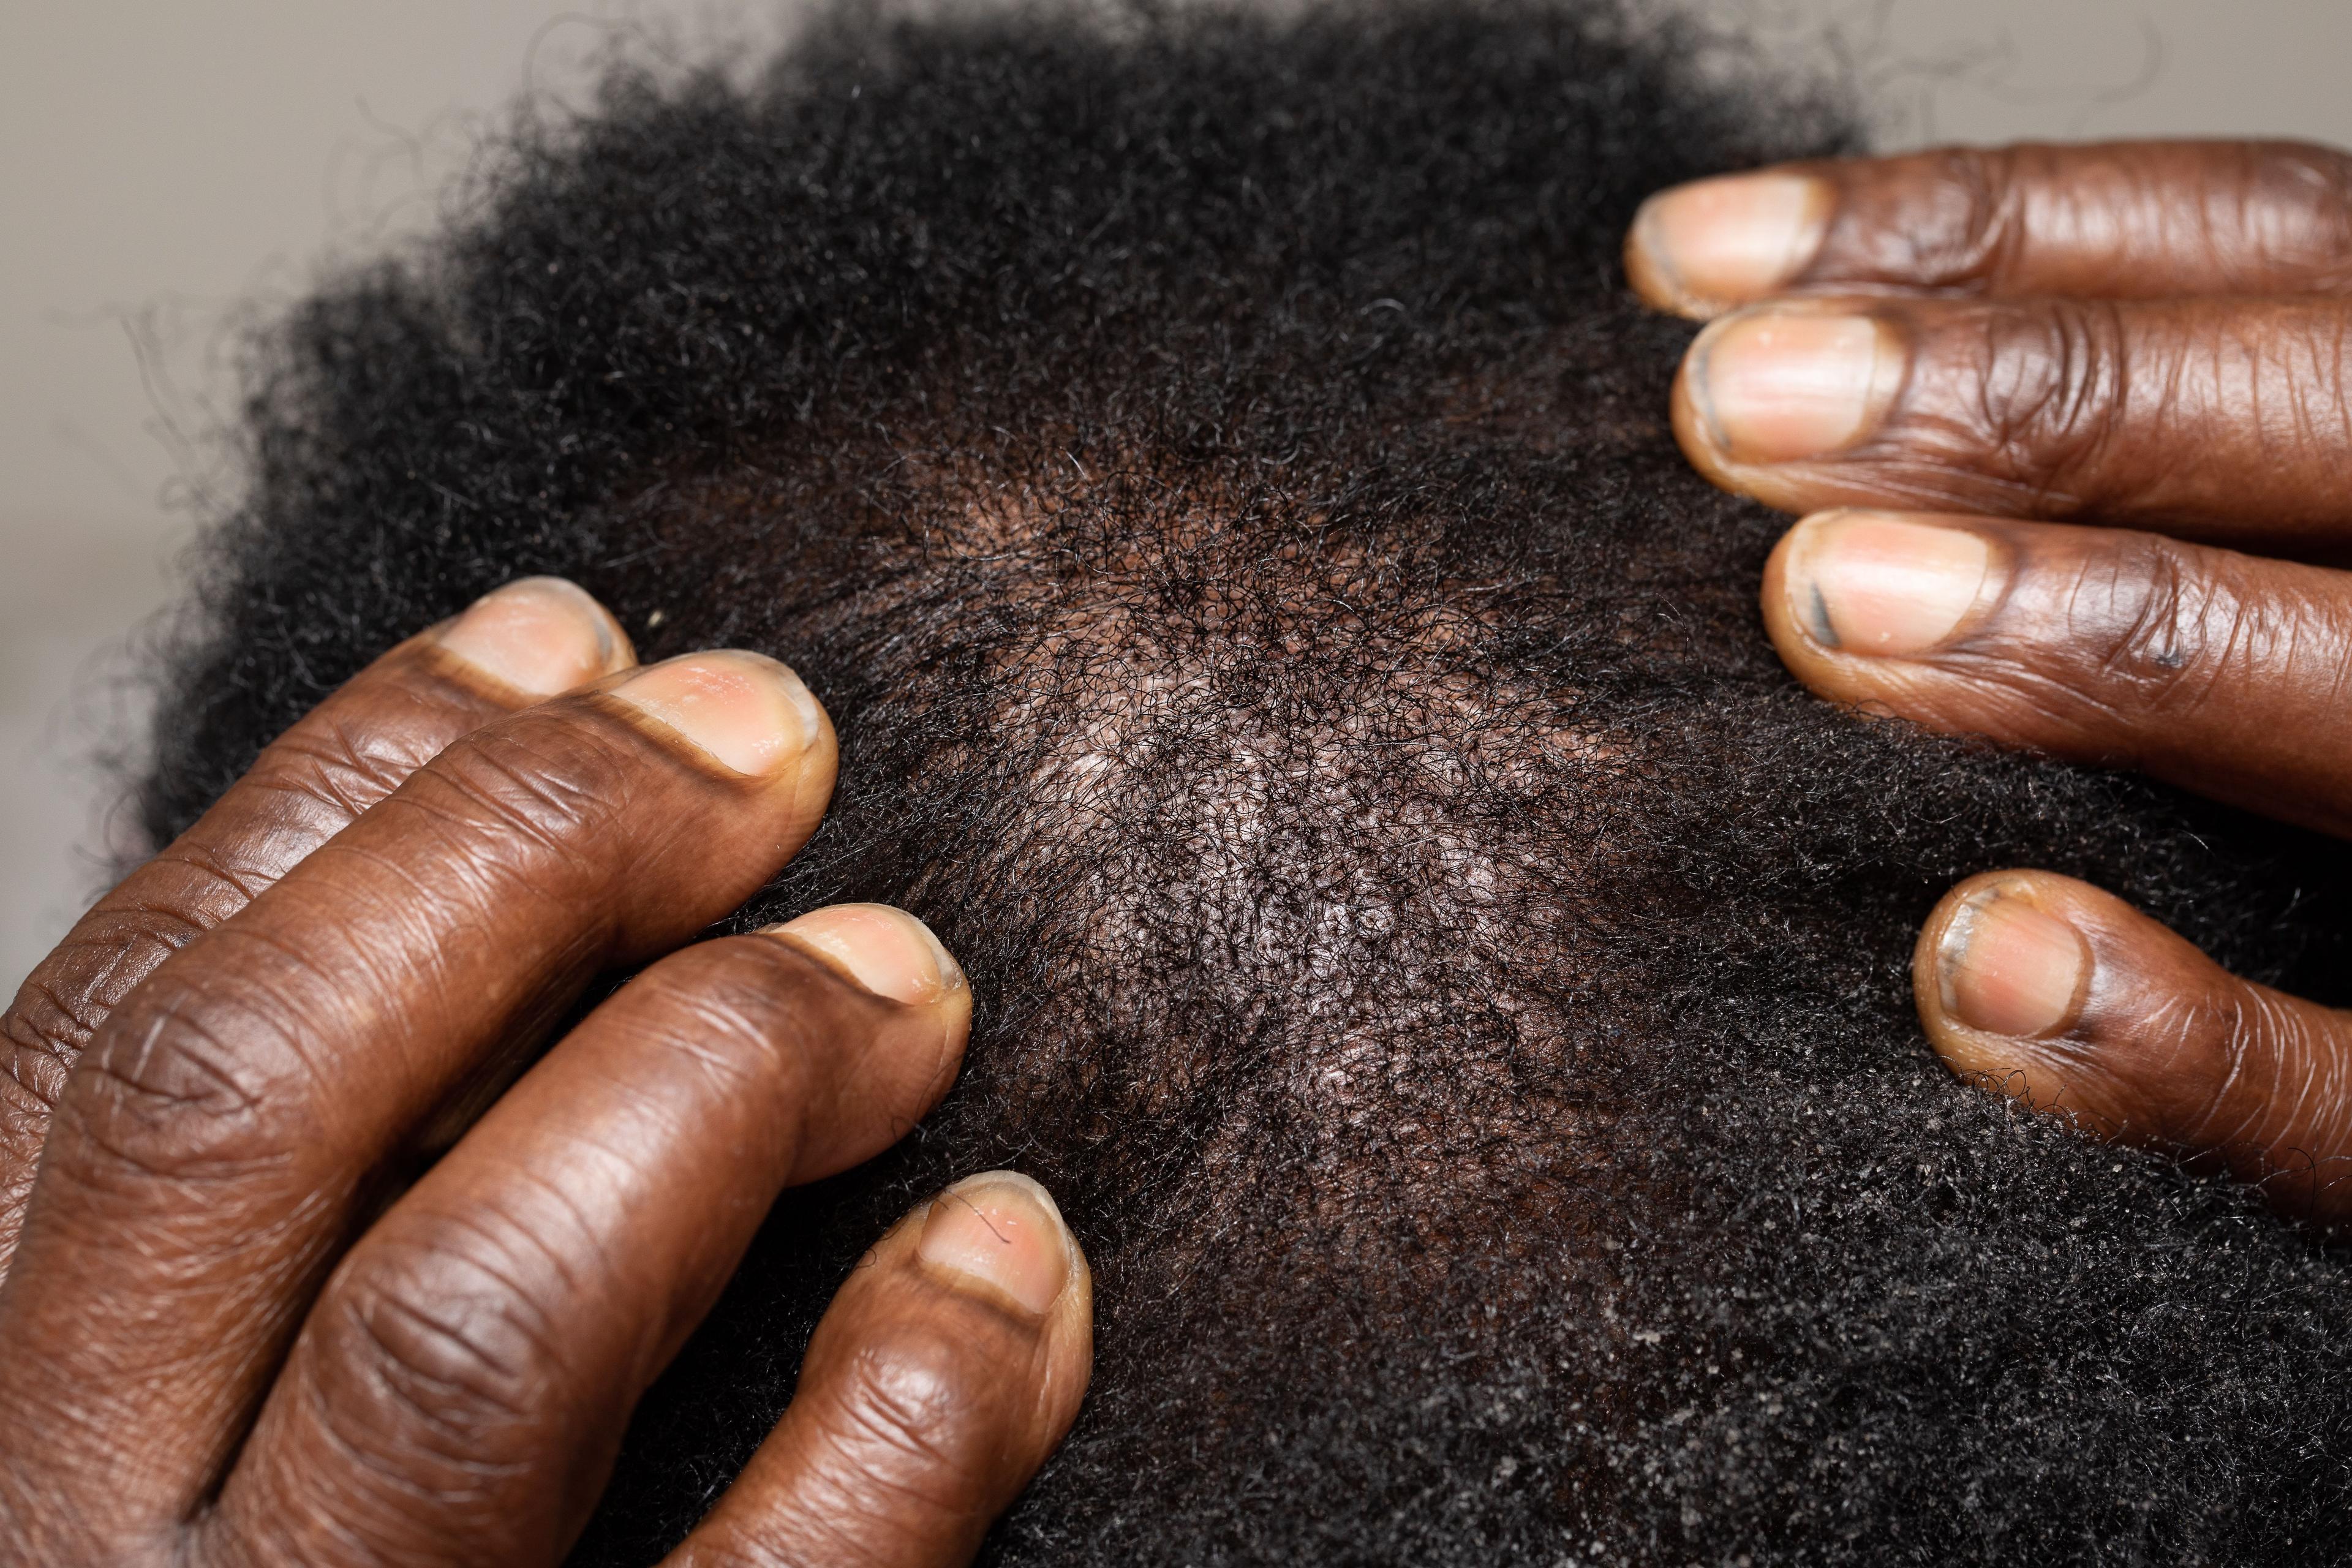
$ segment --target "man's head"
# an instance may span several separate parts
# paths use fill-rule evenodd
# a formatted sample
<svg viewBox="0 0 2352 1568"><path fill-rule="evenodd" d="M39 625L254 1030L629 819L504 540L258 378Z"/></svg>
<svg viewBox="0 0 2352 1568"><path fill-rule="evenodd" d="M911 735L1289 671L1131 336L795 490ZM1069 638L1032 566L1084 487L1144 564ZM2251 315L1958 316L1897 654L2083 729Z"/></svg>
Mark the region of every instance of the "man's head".
<svg viewBox="0 0 2352 1568"><path fill-rule="evenodd" d="M1998 755L1822 708L1790 685L1752 626L1754 578L1778 523L1685 474L1664 424L1665 379L1685 330L1641 315L1618 284L1617 237L1643 194L1697 173L1837 146L1841 122L1798 91L1702 81L1676 44L1580 5L1314 10L1281 22L1215 14L827 24L750 91L618 77L594 116L518 136L472 215L407 264L343 279L294 315L269 345L250 423L255 484L208 558L208 630L176 671L146 805L159 836L184 823L268 735L395 637L520 572L566 573L616 609L647 657L729 643L789 658L837 719L844 783L825 829L745 923L844 897L893 900L927 918L965 962L982 1005L961 1086L899 1152L782 1208L730 1296L643 1411L583 1561L637 1562L691 1521L774 1417L814 1314L885 1218L961 1171L1009 1163L1049 1183L1097 1264L1101 1357L1088 1414L992 1546L1003 1561L1815 1561L2323 1559L2352 1512L2339 1473L2352 1325L2341 1268L2230 1193L1960 1091L1916 1037L1904 971L1917 919L1960 876L2024 860L2113 887L2241 968L2325 994L2347 952L2345 913L2284 874L2326 851L2128 782Z"/></svg>

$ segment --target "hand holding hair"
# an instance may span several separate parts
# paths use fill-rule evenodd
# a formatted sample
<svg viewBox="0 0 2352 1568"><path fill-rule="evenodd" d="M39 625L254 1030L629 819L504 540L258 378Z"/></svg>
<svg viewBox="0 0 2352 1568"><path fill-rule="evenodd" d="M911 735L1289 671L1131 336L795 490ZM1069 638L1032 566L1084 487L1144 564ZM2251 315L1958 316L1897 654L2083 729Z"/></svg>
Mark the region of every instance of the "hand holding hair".
<svg viewBox="0 0 2352 1568"><path fill-rule="evenodd" d="M525 579L383 656L289 733L187 834L110 894L28 981L6 1024L14 1060L0 1143L0 1558L11 1563L556 1563L604 1488L631 1409L714 1301L778 1192L856 1165L901 1138L956 1076L971 1013L962 972L918 920L878 905L830 906L756 934L679 945L741 903L803 845L827 806L837 759L831 721L791 669L747 652L702 653L640 668L613 618L567 582ZM1089 1375L1091 1320L1087 1264L1043 1188L1003 1171L960 1182L881 1237L817 1328L790 1409L668 1565L960 1563L1069 1427ZM651 964L539 1055L550 1028L597 973Z"/></svg>
<svg viewBox="0 0 2352 1568"><path fill-rule="evenodd" d="M2132 768L2232 804L2339 836L2352 835L2352 158L2324 148L2263 142L1971 150L1789 166L1683 185L1648 202L1627 243L1628 273L1651 304L1704 320L1676 383L1673 417L1686 453L1717 484L1807 515L1773 552L1761 595L1769 632L1793 673L1830 700L2083 763ZM2330 1225L2352 1218L2352 1016L2240 980L2120 901L2068 879L2021 869L1970 879L1927 920L1914 968L1918 1006L1931 1041L1951 1067L2117 1138L2223 1162L2290 1211Z"/></svg>

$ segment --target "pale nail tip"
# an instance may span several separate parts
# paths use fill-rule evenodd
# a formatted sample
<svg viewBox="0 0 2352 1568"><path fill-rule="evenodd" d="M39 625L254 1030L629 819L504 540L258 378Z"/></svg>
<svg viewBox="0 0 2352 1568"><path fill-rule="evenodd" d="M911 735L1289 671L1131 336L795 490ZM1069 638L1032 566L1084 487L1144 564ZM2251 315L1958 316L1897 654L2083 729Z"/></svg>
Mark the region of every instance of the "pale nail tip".
<svg viewBox="0 0 2352 1568"><path fill-rule="evenodd" d="M802 730L802 745L805 747L815 743L823 734L824 722L822 708L805 684L789 667L784 667L784 673L789 679L789 695Z"/></svg>
<svg viewBox="0 0 2352 1568"><path fill-rule="evenodd" d="M928 926L913 915L889 905L854 903L824 907L765 930L816 948L838 962L856 984L877 995L908 1005L934 1004L951 994L965 984L961 969ZM860 928L887 931L886 942L895 945L892 951L878 952L856 939Z"/></svg>
<svg viewBox="0 0 2352 1568"><path fill-rule="evenodd" d="M976 1173L961 1179L947 1189L949 1194L966 1194L992 1186L1009 1187L1023 1193L1046 1213L1057 1225L1062 1223L1063 1216L1050 1191L1034 1178L1013 1169L999 1169Z"/></svg>
<svg viewBox="0 0 2352 1568"><path fill-rule="evenodd" d="M583 615L584 595L553 593L546 580L523 578L481 596L442 632L438 639L445 651L515 689L538 697L551 696L600 674L609 662L609 646L601 612Z"/></svg>
<svg viewBox="0 0 2352 1568"><path fill-rule="evenodd" d="M563 579L547 579L561 588L567 596L575 600L586 614L594 636L600 669L610 671L614 666L619 645L618 625L602 604L583 589Z"/></svg>
<svg viewBox="0 0 2352 1568"><path fill-rule="evenodd" d="M1731 451L1729 437L1717 412L1711 384L1714 350L1723 332L1731 325L1730 318L1718 318L1703 330L1692 347L1685 383L1692 407L1713 450L1728 458Z"/></svg>
<svg viewBox="0 0 2352 1568"><path fill-rule="evenodd" d="M910 924L928 945L936 971L939 994L944 995L964 987L967 983L963 971L952 953L926 921L907 911L893 910ZM1042 1188L1032 1183L1038 1194L1050 1204Z"/></svg>
<svg viewBox="0 0 2352 1568"><path fill-rule="evenodd" d="M564 577L544 574L524 579L515 586L526 585L566 601L581 612L594 638L599 670L611 670L617 649L616 623L602 603L580 585Z"/></svg>
<svg viewBox="0 0 2352 1568"><path fill-rule="evenodd" d="M1698 306L1675 268L1664 245L1658 216L1661 195L1653 195L1642 204L1630 228L1629 270L1637 288L1656 306L1686 314Z"/></svg>
<svg viewBox="0 0 2352 1568"><path fill-rule="evenodd" d="M1947 923L1937 948L1937 974L1939 1004L1946 1016L1956 1017L1959 1015L1956 981L1985 896L1979 896L1964 902Z"/></svg>

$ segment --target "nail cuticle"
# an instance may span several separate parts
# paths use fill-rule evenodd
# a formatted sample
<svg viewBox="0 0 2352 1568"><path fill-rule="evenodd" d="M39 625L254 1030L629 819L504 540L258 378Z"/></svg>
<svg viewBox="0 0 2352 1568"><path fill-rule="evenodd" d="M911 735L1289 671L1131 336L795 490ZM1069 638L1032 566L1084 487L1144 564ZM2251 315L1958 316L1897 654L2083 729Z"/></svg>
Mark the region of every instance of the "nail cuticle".
<svg viewBox="0 0 2352 1568"><path fill-rule="evenodd" d="M802 728L802 751L815 745L823 731L824 721L821 708L806 685L789 666L784 666L785 674L791 678L790 697Z"/></svg>

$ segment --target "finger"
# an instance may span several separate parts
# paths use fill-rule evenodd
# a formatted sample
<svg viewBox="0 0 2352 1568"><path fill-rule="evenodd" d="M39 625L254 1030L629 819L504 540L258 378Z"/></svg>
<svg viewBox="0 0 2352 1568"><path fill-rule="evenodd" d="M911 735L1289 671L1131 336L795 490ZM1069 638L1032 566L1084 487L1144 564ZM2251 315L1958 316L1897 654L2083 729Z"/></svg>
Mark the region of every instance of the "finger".
<svg viewBox="0 0 2352 1568"><path fill-rule="evenodd" d="M1075 1420L1092 1367L1091 1281L1084 1256L1044 1189L1018 1173L997 1172L966 1179L899 1223L851 1275L813 1338L792 1405L737 1482L663 1568L925 1568L970 1563L988 1529L1052 1453Z"/></svg>
<svg viewBox="0 0 2352 1568"><path fill-rule="evenodd" d="M1759 307L1711 324L1693 344L1675 384L1673 417L1685 453L1715 482L1790 510L1866 505L2145 524L2169 532L2318 555L2352 550L2352 492L2338 481L2352 456L2352 383L2347 384L2344 306L2308 301L2109 303L1890 301Z"/></svg>
<svg viewBox="0 0 2352 1568"><path fill-rule="evenodd" d="M832 787L835 751L830 723L792 672L756 655L717 653L676 659L519 713L457 742L231 920L166 963L108 1020L78 1066L51 1129L11 1278L0 1290L0 1343L45 1347L0 1386L0 1444L9 1417L112 1423L105 1456L84 1471L120 1513L142 1501L184 1512L212 1482L326 1267L369 1207L519 1067L518 1054L596 971L644 962L735 908L805 841ZM89 1363L81 1327L96 1314L117 1325L103 1368Z"/></svg>
<svg viewBox="0 0 2352 1568"><path fill-rule="evenodd" d="M1933 913L1919 939L1913 970L1917 1006L1930 1041L1950 1067L2043 1110L2070 1114L2103 1136L2173 1152L2213 1156L2288 1212L2332 1225L2352 1215L2352 1016L2232 977L2177 935L2109 895L2067 878L2022 870L1978 876L1954 889Z"/></svg>
<svg viewBox="0 0 2352 1568"><path fill-rule="evenodd" d="M588 1515L638 1396L710 1306L781 1187L836 1173L887 1148L934 1103L954 1076L970 1019L970 994L957 967L919 921L877 905L824 909L771 933L703 943L662 961L630 984L551 1052L346 1258L310 1315L207 1529L216 1558L335 1565L364 1542L367 1561L512 1564L557 1562Z"/></svg>
<svg viewBox="0 0 2352 1568"><path fill-rule="evenodd" d="M1767 566L1762 601L1769 633L1790 670L1824 698L2084 763L2135 768L2207 795L2343 836L2352 829L2352 575L2127 531L1915 514L1832 512L1805 519L1783 537Z"/></svg>
<svg viewBox="0 0 2352 1568"><path fill-rule="evenodd" d="M1649 304L1698 320L1790 290L1904 289L2005 297L2037 295L2129 298L2344 292L2352 288L2352 158L2323 145L2273 142L2160 142L1943 149L1894 157L1801 163L1675 186L1645 202L1627 238L1628 279Z"/></svg>
<svg viewBox="0 0 2352 1568"><path fill-rule="evenodd" d="M102 1020L169 955L229 917L459 736L497 717L635 663L629 638L592 597L561 578L530 578L499 588L456 619L402 644L362 671L271 745L194 826L102 899L26 980L4 1022L8 1069L0 1076L0 1275L13 1249L39 1148L71 1067Z"/></svg>

